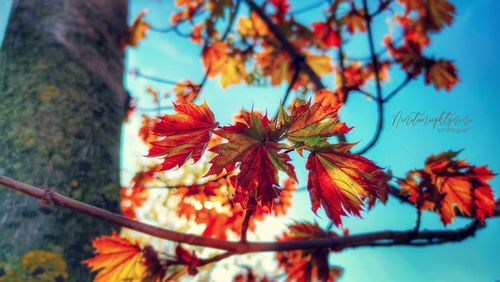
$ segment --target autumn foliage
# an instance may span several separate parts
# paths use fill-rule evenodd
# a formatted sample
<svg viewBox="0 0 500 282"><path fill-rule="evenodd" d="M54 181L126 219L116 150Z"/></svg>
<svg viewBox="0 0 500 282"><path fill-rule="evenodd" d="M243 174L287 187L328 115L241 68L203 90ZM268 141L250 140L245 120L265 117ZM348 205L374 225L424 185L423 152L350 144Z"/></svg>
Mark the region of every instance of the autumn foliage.
<svg viewBox="0 0 500 282"><path fill-rule="evenodd" d="M349 237L348 229L342 224L347 217L361 217L378 203L385 204L390 195L410 201L419 215L423 211L435 211L446 226L458 215L473 218L483 224L487 217L493 216L496 205L492 190L488 182L494 175L487 166L476 166L458 158L458 152L450 151L428 157L423 168L409 171L405 178L392 177L391 171L362 155L378 142L378 133L370 146L360 151L355 142L346 141L353 125L344 123L339 113L352 95L361 94L381 107L408 83L421 76L424 83L450 92L459 81L457 69L452 60L427 54L432 36L452 24L456 10L448 0L398 0L362 1L340 0L330 1L322 16L309 23L298 22L292 11L293 6L287 0L271 0L259 5L251 1L176 0L177 11L171 16L172 29L181 35L179 25L189 26L188 38L200 48L204 78L198 83L190 77L178 82L165 82L172 85L173 111L155 116L143 115L139 136L148 149L149 163L136 173L129 186L122 189L121 212L126 217L140 219L139 210L146 209L156 188L168 190L168 201L176 201L169 209L175 217L170 220L185 223L180 232L194 231L205 238L247 241L247 233L256 231L260 223L271 217L287 216L294 196L300 190L308 190L311 210L315 214L324 213L332 224L325 229L315 222L293 222L275 239L279 242L300 241ZM176 244L167 248L166 254L157 250L156 245L145 239L139 240L125 231L123 237L116 233L94 239L95 256L83 262L92 270L97 272L96 281L167 281L178 280L187 275L196 275L225 256L204 258L193 246ZM268 109L241 109L230 124L219 123L207 102L199 102L206 79L218 80L222 88L240 84L252 86L277 86L285 84L288 88L275 115ZM329 258L343 248L308 248L276 252L276 267L287 281L335 281L342 275L342 268L330 265ZM143 11L134 21L122 41L122 45L137 46L151 27ZM368 38L370 49L368 59L350 59L345 50L347 44L353 37ZM401 34L397 36L389 33L375 42L372 34L373 22L379 15L386 15ZM244 266L233 281L274 281L274 277ZM391 95L383 97L382 86L393 73L403 74L404 81ZM304 158L307 183L299 183L295 161ZM160 94L152 89L148 89L153 101L161 108ZM249 8L246 16L239 10L245 3ZM184 174L176 181L171 180L175 173ZM382 52L376 52L374 44L382 48Z"/></svg>

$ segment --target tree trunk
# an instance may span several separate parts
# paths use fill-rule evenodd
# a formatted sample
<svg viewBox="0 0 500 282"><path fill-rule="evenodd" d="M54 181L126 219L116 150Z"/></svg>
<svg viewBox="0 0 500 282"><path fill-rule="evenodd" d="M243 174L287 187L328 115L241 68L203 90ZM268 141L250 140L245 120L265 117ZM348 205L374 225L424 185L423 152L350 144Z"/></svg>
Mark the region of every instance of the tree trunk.
<svg viewBox="0 0 500 282"><path fill-rule="evenodd" d="M127 0L14 0L9 22L0 54L0 173L36 185L52 188L65 195L111 210L116 210L119 191L119 152L121 124L127 109L128 96L122 85L124 62L124 53L120 47L120 40L126 31ZM71 281L87 281L91 279L86 268L81 265L81 261L91 256L90 241L98 235L111 233L109 224L92 218L42 204L37 201L0 188L0 261L5 261L11 256L19 256L29 250L42 249L62 253L67 263Z"/></svg>

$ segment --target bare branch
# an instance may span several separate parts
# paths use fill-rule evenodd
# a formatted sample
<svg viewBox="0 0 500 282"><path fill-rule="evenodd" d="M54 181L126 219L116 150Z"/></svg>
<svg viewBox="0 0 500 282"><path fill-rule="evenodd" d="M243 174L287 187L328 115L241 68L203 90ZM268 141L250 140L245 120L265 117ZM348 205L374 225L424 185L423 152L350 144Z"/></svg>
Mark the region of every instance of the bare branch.
<svg viewBox="0 0 500 282"><path fill-rule="evenodd" d="M385 1L380 1L379 6L376 11L375 11L368 16L371 18L372 18L376 16L386 10L386 8L394 1L392 0L387 0ZM365 6L365 11L367 11L366 8Z"/></svg>
<svg viewBox="0 0 500 282"><path fill-rule="evenodd" d="M382 91L380 79L378 60L375 49L374 44L371 22L371 17L368 11L368 7L367 0L363 0L364 11L364 15L365 21L367 28L368 39L372 62L374 70L377 102L378 116L377 126L374 137L372 139L365 147L358 152L358 154L363 154L370 150L374 146L375 146L379 139L382 131L383 130L384 114Z"/></svg>
<svg viewBox="0 0 500 282"><path fill-rule="evenodd" d="M182 84L182 82L161 78L145 74L143 74L140 70L136 68L129 71L128 74L133 75L137 77L160 83L171 85L176 86L174 85Z"/></svg>
<svg viewBox="0 0 500 282"><path fill-rule="evenodd" d="M413 78L411 75L408 75L402 83L387 95L387 97L383 99L383 102L386 103L388 102L405 87Z"/></svg>
<svg viewBox="0 0 500 282"><path fill-rule="evenodd" d="M149 29L152 31L162 33L168 33L174 31L183 23L187 22L187 19L183 19L185 18L181 19L176 23L170 26L163 28L158 28L154 26L150 25ZM196 10L192 16L192 19L202 14L205 10L200 7L197 11Z"/></svg>
<svg viewBox="0 0 500 282"><path fill-rule="evenodd" d="M257 252L304 250L323 248L341 249L368 246L392 246L396 245L419 246L461 241L474 235L479 225L475 222L473 227L455 230L440 230L415 232L411 231L385 231L346 236L321 239L274 242L243 242L229 241L205 237L173 231L142 223L108 211L64 196L56 192L46 190L23 183L5 176L0 176L0 184L22 193L38 198L55 205L69 208L118 225L160 238L176 242L224 250L237 254Z"/></svg>

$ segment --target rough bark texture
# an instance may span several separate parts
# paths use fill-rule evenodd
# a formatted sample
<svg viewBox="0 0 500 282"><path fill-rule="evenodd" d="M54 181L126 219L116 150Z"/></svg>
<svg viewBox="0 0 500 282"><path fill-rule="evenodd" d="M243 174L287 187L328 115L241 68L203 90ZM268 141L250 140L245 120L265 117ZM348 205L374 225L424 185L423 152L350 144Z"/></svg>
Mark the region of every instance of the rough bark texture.
<svg viewBox="0 0 500 282"><path fill-rule="evenodd" d="M124 55L118 43L126 31L127 0L15 0L0 55L0 173L43 187L51 187L63 194L111 210L116 210L119 184L119 160L120 128L126 109L127 95L122 86ZM40 249L61 252L67 260L71 281L86 281L90 279L87 269L81 266L81 261L91 255L90 240L100 234L110 232L110 225L92 218L44 205L30 198L0 188L0 261L7 260L7 256L20 255L29 250Z"/></svg>

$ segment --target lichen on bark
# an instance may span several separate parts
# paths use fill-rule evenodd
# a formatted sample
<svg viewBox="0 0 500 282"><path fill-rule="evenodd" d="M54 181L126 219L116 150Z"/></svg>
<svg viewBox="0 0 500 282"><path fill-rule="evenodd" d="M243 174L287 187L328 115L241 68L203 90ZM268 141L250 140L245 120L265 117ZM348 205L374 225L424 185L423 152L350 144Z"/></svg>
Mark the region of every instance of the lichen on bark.
<svg viewBox="0 0 500 282"><path fill-rule="evenodd" d="M0 54L0 173L36 185L52 188L65 195L111 210L116 210L119 184L119 150L121 125L126 109L127 95L122 86L124 54L119 45L120 40L126 30L127 0L102 1L98 0L77 1L51 0L39 1L15 0ZM101 234L110 232L111 227L107 223L68 211L51 207L4 189L0 190L0 261L10 255L20 255L34 249L61 252L68 264L71 281L85 281L89 279L88 272L79 262L91 254L90 240Z"/></svg>

